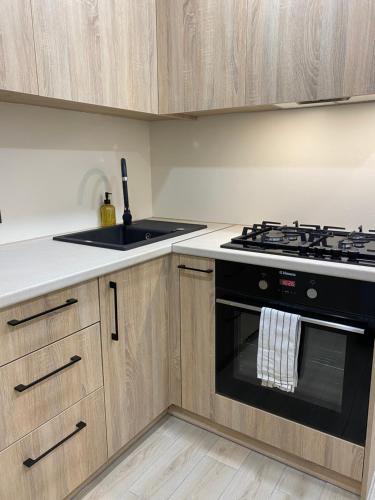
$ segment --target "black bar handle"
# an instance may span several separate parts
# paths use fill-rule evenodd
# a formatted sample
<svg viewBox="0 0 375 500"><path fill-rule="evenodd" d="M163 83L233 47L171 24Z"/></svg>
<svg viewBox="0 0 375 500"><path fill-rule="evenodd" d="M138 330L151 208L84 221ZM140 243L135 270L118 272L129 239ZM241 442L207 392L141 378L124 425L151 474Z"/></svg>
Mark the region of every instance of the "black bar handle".
<svg viewBox="0 0 375 500"><path fill-rule="evenodd" d="M20 384L13 388L18 392L22 392L43 381L50 377L67 368L78 362L82 359L80 356L76 355L70 358L70 362L59 368L38 379L28 384Z"/></svg>
<svg viewBox="0 0 375 500"><path fill-rule="evenodd" d="M189 267L185 265L180 265L176 266L180 269L195 271L204 273L209 274L213 272L213 270L211 269L201 269Z"/></svg>
<svg viewBox="0 0 375 500"><path fill-rule="evenodd" d="M42 312L26 318L19 320L17 319L13 319L7 322L8 325L13 326L17 326L21 324L32 320L37 318L48 314L61 309L72 305L79 302L78 301L77 299L72 298L67 300L64 304Z"/></svg>
<svg viewBox="0 0 375 500"><path fill-rule="evenodd" d="M57 448L76 434L86 427L87 425L85 422L81 421L76 424L77 429L49 449L38 457L34 459L32 458L27 458L23 463L26 467L30 468Z"/></svg>
<svg viewBox="0 0 375 500"><path fill-rule="evenodd" d="M110 288L113 289L114 293L115 321L115 332L111 334L112 340L117 341L119 340L119 335L118 316L117 296L117 283L113 281L110 281L109 284Z"/></svg>

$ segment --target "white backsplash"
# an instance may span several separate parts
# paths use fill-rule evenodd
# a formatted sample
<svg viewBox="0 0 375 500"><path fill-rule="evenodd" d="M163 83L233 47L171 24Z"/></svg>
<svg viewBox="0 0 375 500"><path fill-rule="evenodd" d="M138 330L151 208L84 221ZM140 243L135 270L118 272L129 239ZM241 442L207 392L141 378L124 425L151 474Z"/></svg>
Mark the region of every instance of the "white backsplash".
<svg viewBox="0 0 375 500"><path fill-rule="evenodd" d="M105 191L113 191L113 201L117 209L117 217L120 222L123 209L120 158L125 155L128 165L130 203L134 218L152 216L149 128L149 122L86 113L4 103L0 103L0 206L3 222L0 226L0 244L97 226L99 222L99 209Z"/></svg>
<svg viewBox="0 0 375 500"><path fill-rule="evenodd" d="M343 225L353 228L361 223L375 229L375 103L365 104L202 117L197 120L149 122L78 112L4 103L0 103L0 208L3 218L0 228L0 244L98 226L99 208L105 190L112 191L119 222L123 211L120 168L120 158L124 155L128 159L130 200L134 219L154 216L229 223L250 224L264 219L291 222L298 217L301 222Z"/></svg>
<svg viewBox="0 0 375 500"><path fill-rule="evenodd" d="M361 223L375 230L375 103L367 103L306 109L234 114L199 118L195 121L167 122L156 122L151 125L151 139L153 210L155 216L173 215L180 218L246 224L267 220L291 222L298 218L305 223L344 225L354 228Z"/></svg>

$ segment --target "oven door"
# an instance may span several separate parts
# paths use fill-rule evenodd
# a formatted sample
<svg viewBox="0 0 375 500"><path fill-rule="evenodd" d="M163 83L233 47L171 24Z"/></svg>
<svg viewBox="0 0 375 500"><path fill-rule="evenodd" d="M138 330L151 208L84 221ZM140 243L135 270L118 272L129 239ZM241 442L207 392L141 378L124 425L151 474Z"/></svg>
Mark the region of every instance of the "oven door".
<svg viewBox="0 0 375 500"><path fill-rule="evenodd" d="M217 299L216 304L216 392L230 398L361 445L365 444L373 348L373 340L366 330L356 326L333 322L329 320L303 317L300 348L298 360L298 385L294 393L289 393L273 388L263 387L257 376L257 357L260 308L227 300Z"/></svg>

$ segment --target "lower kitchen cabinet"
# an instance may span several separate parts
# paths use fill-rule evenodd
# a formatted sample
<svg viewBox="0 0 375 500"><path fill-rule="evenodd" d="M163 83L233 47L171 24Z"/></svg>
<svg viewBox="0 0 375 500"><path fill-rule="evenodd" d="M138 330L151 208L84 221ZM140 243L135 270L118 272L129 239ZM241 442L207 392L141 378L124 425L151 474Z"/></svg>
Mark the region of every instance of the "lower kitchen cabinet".
<svg viewBox="0 0 375 500"><path fill-rule="evenodd" d="M99 313L98 280L91 280L26 301L0 310L0 366L19 358L61 339L84 328L100 321Z"/></svg>
<svg viewBox="0 0 375 500"><path fill-rule="evenodd" d="M169 407L169 372L168 349L169 305L168 285L170 265L169 256L153 260L100 278L100 303L101 307L103 360L106 407L107 434L109 457L115 453Z"/></svg>
<svg viewBox="0 0 375 500"><path fill-rule="evenodd" d="M35 499L42 500L61 499L65 497L75 489L100 467L107 460L104 402L103 389L99 389L56 417L46 423L0 453L0 467L2 480L0 482L0 498L10 500L25 500Z"/></svg>
<svg viewBox="0 0 375 500"><path fill-rule="evenodd" d="M179 265L180 273L181 332L181 366L182 388L182 408L207 418L211 418L215 389L213 368L215 343L214 338L214 310L215 288L214 271L215 265L214 260L187 256L181 256Z"/></svg>
<svg viewBox="0 0 375 500"><path fill-rule="evenodd" d="M0 368L0 450L4 449L42 424L77 402L103 385L101 357L100 328L99 323L85 329L35 352L21 358Z"/></svg>

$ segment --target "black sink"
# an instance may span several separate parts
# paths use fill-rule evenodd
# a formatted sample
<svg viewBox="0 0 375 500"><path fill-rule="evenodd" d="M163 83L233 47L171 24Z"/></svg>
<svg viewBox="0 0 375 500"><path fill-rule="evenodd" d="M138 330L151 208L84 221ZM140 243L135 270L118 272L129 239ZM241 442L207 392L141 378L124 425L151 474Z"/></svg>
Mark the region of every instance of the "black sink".
<svg viewBox="0 0 375 500"><path fill-rule="evenodd" d="M128 226L121 224L105 228L101 228L62 235L52 238L55 240L79 244L125 251L152 243L186 234L206 228L207 225L189 224L174 222L160 221L149 219L137 221Z"/></svg>

